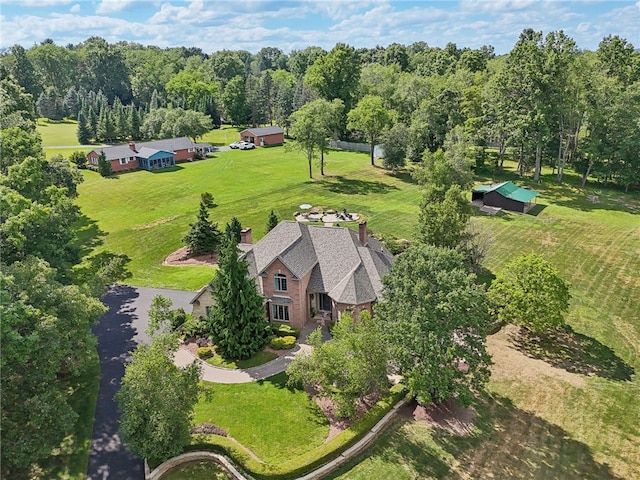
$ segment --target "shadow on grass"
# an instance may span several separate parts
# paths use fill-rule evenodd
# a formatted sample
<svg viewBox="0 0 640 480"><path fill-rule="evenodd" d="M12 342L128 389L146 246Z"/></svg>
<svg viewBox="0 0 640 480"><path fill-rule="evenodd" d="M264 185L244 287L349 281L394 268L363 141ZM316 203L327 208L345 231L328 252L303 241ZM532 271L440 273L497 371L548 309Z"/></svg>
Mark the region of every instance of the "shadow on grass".
<svg viewBox="0 0 640 480"><path fill-rule="evenodd" d="M342 176L334 176L336 177L325 178L322 184L322 187L334 193L353 195L382 194L393 190L398 190L398 187L390 185L380 181L371 181L355 179L349 179Z"/></svg>
<svg viewBox="0 0 640 480"><path fill-rule="evenodd" d="M621 381L630 381L635 372L634 368L615 355L613 350L595 339L579 333L573 332L569 326L568 331L536 334L524 329L514 336L512 340L516 348L529 357L543 360L553 366L574 373L599 376L610 380Z"/></svg>
<svg viewBox="0 0 640 480"><path fill-rule="evenodd" d="M169 173L177 171L184 169L185 168L179 165L175 165L177 166L163 168L159 169L149 170L149 173L156 174Z"/></svg>
<svg viewBox="0 0 640 480"><path fill-rule="evenodd" d="M83 257L89 254L96 247L104 243L104 239L107 234L98 227L98 223L85 215L81 215L78 221L75 223L74 228L77 239L77 245L79 246L81 255Z"/></svg>
<svg viewBox="0 0 640 480"><path fill-rule="evenodd" d="M294 392L299 391L303 388L296 386L292 386L288 385L288 376L285 371L264 379L256 381L258 385L262 385L269 384L274 386L279 389L285 389L293 393Z"/></svg>
<svg viewBox="0 0 640 480"><path fill-rule="evenodd" d="M478 414L469 436L460 436L411 419L412 409L405 410L392 427L385 431L372 446L337 472L327 477L334 479L347 472L353 473L347 478L448 478L452 479L475 478L493 478L500 479L527 478L541 480L623 480L612 473L608 465L597 463L589 446L574 440L567 431L537 416L516 407L508 398L496 395L479 401L476 407Z"/></svg>
<svg viewBox="0 0 640 480"><path fill-rule="evenodd" d="M406 183L415 184L419 183L412 177L411 171L405 169L397 172L395 174L391 174L389 171L389 175L398 179Z"/></svg>

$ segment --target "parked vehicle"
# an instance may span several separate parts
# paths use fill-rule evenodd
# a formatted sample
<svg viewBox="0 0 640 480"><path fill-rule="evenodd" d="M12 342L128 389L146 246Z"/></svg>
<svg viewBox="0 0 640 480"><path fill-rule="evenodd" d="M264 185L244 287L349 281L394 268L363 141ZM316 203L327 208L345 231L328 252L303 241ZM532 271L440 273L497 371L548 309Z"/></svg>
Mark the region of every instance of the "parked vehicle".
<svg viewBox="0 0 640 480"><path fill-rule="evenodd" d="M228 146L232 149L239 149L242 144L246 142L243 141L237 141L232 143Z"/></svg>
<svg viewBox="0 0 640 480"><path fill-rule="evenodd" d="M255 144L248 142L242 142L242 144L239 148L242 150L246 150L253 149L255 148Z"/></svg>

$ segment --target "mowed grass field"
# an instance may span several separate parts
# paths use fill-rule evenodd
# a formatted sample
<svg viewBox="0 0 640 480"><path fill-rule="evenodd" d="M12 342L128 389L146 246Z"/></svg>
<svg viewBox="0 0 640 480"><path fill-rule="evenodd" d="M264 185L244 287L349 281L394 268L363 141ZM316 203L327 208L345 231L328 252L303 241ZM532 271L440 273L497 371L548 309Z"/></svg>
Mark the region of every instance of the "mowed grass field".
<svg viewBox="0 0 640 480"><path fill-rule="evenodd" d="M589 188L583 191L570 186L555 186L550 175L541 185L528 184L541 193L534 216L511 214L477 217L478 222L493 239L485 265L495 273L501 270L509 260L520 253L537 252L545 256L571 284L572 302L567 319L575 333L550 340L538 348L525 345L516 329L508 327L489 337L488 346L494 362L488 395L481 400L477 408L479 417L470 436L459 436L401 417L382 436L375 446L331 478L348 479L386 478L393 479L441 478L464 479L494 478L569 479L640 479L640 266L640 204L638 195L625 195L617 191ZM592 203L585 199L587 194L598 194L601 203ZM577 185L579 179L568 176L567 183Z"/></svg>
<svg viewBox="0 0 640 480"><path fill-rule="evenodd" d="M474 218L493 237L485 264L495 275L515 255L534 251L545 255L570 283L573 298L567 319L575 333L539 345L537 349L525 347L515 329L507 328L489 338L489 349L495 362L487 396L479 399L477 419L471 435L460 437L401 416L360 459L333 477L346 479L503 478L563 479L640 478L640 354L640 195L595 187L577 190L577 178L567 174L567 185L556 187L548 170L541 185L517 180L541 192L534 215L504 214ZM362 213L372 230L412 239L419 209L420 191L406 172L393 176L369 165L367 154L331 152L327 158L326 177L322 179L314 165L316 179L308 180L304 155L279 148L221 152L211 159L190 163L162 173L134 172L107 179L86 170L78 201L86 217L81 234L82 239L131 258L132 284L195 290L211 279L212 271L207 267L162 267L163 258L179 247L190 222L194 222L201 192L212 192L217 206L210 210L211 218L223 226L235 214L244 226L253 227L254 239L262 238L269 210L273 209L281 219L289 219L302 203ZM586 200L587 194L599 195L599 204ZM478 180L492 180L488 174ZM509 171L502 178L511 178Z"/></svg>
<svg viewBox="0 0 640 480"><path fill-rule="evenodd" d="M244 227L251 227L256 240L264 235L269 212L273 209L281 220L293 220L293 214L303 203L359 213L365 217L371 230L394 232L407 239L412 234L418 209L419 190L406 173L393 177L381 169L369 167L367 153L331 152L327 157L326 178L321 179L317 168L317 179L309 179L306 161L301 153L287 151L284 146L265 149L219 152L214 158L185 164L160 172L136 171L105 179L95 172L83 171L86 181L79 186L80 197L78 202L87 218L80 235L102 243L101 247L131 257L132 284L139 285L196 290L212 278L211 267L162 267L162 262L170 253L183 246L182 239L196 218L201 193L209 192L214 195L216 207L210 209L210 218L223 229L233 216L237 216Z"/></svg>

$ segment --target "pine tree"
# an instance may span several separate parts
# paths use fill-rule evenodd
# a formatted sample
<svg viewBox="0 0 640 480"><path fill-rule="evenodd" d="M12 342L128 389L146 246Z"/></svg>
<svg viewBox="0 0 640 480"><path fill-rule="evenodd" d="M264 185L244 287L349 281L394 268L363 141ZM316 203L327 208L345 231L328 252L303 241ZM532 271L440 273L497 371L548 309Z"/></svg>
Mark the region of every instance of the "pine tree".
<svg viewBox="0 0 640 480"><path fill-rule="evenodd" d="M87 122L86 116L82 110L81 110L78 115L77 137L78 141L82 146L89 143L91 139L91 130Z"/></svg>
<svg viewBox="0 0 640 480"><path fill-rule="evenodd" d="M110 161L106 160L106 156L102 150L98 158L98 170L101 176L107 177L113 174Z"/></svg>
<svg viewBox="0 0 640 480"><path fill-rule="evenodd" d="M112 113L108 107L104 107L100 110L100 114L97 126L97 133L98 139L109 142L111 142L115 136L115 126Z"/></svg>
<svg viewBox="0 0 640 480"><path fill-rule="evenodd" d="M228 228L232 233L236 244L240 243L241 239L241 234L242 226L239 220L234 216L231 220L229 226L228 224Z"/></svg>
<svg viewBox="0 0 640 480"><path fill-rule="evenodd" d="M209 319L212 337L216 346L216 351L225 358L236 359L247 359L263 348L269 337L269 325L265 317L262 297L258 294L255 281L248 276L248 263L240 257L232 228L228 225L223 238L223 245L220 253L219 264L220 270L214 280L213 297L215 301Z"/></svg>
<svg viewBox="0 0 640 480"><path fill-rule="evenodd" d="M268 219L266 226L266 231L267 233L277 226L277 225L279 221L277 215L273 212L275 211L271 210Z"/></svg>
<svg viewBox="0 0 640 480"><path fill-rule="evenodd" d="M157 90L154 89L154 90L151 97L149 107L149 111L155 110L155 109L159 108L159 101L158 94Z"/></svg>
<svg viewBox="0 0 640 480"><path fill-rule="evenodd" d="M98 120L97 116L93 107L89 106L88 108L87 115L87 120L89 127L91 131L91 137L95 139L97 139L97 128Z"/></svg>
<svg viewBox="0 0 640 480"><path fill-rule="evenodd" d="M191 255L199 255L209 253L211 254L216 253L220 245L220 238L221 234L216 223L212 223L209 219L209 215L206 204L201 201L198 217L196 222L190 225L190 229L183 239L183 243L188 246Z"/></svg>

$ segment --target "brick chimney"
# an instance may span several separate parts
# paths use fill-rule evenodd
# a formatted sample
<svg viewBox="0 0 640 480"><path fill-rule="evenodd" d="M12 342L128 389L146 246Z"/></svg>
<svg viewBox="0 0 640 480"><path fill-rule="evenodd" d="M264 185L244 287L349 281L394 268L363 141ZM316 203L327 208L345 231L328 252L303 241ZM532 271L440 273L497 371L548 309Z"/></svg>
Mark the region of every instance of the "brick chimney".
<svg viewBox="0 0 640 480"><path fill-rule="evenodd" d="M247 244L252 244L252 230L249 226L249 228L245 228L241 230L241 238L240 243Z"/></svg>
<svg viewBox="0 0 640 480"><path fill-rule="evenodd" d="M129 142L129 148L133 151L135 152L136 150L136 146L134 142Z"/></svg>
<svg viewBox="0 0 640 480"><path fill-rule="evenodd" d="M366 245L367 241L367 225L366 221L363 221L359 223L359 237L360 243L364 246Z"/></svg>

